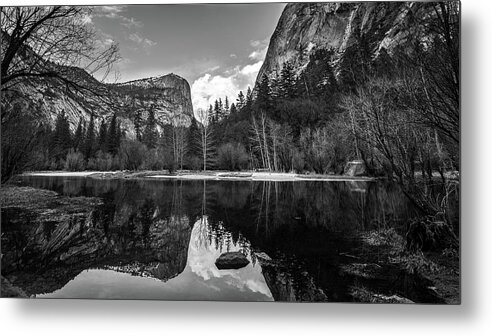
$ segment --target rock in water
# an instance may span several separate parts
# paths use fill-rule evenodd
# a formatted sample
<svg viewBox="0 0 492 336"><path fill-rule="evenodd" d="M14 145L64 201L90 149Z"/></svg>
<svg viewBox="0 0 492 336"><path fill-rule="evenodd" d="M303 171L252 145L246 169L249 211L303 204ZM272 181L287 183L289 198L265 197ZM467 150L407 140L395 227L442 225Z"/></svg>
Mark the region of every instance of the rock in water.
<svg viewBox="0 0 492 336"><path fill-rule="evenodd" d="M220 270L225 269L238 269L244 267L249 264L249 260L240 252L228 252L221 254L217 259L215 263L216 267Z"/></svg>

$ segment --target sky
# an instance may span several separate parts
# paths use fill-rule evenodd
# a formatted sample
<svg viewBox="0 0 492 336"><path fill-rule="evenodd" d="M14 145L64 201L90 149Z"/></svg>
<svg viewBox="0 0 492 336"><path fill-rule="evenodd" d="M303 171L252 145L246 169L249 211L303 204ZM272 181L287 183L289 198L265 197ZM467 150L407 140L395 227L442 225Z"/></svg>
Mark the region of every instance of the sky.
<svg viewBox="0 0 492 336"><path fill-rule="evenodd" d="M285 4L279 3L257 3L255 4L215 4L161 5L97 6L87 20L98 31L103 44L118 43L122 59L117 66L119 75L116 81L120 82L174 73L186 79L190 83L194 110L206 108L216 99L228 96L231 102L235 100L240 90L246 91L247 87L253 85L266 53L269 40L275 28ZM107 80L114 81L114 77Z"/></svg>

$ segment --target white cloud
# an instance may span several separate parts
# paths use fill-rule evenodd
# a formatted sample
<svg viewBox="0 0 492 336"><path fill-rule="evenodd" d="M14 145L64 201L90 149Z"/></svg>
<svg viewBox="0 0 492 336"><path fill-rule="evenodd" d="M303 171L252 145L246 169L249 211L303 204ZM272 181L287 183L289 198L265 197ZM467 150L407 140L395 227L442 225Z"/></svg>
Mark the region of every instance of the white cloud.
<svg viewBox="0 0 492 336"><path fill-rule="evenodd" d="M113 19L120 22L124 26L128 28L143 28L143 23L137 20L132 17L129 18L121 14L126 8L126 6L119 5L121 6L95 6L92 15L88 17L89 22L92 22L92 17L102 17L106 18Z"/></svg>
<svg viewBox="0 0 492 336"><path fill-rule="evenodd" d="M143 23L134 19L133 17L129 18L127 18L123 16L121 16L121 24L126 27L129 28L141 28L143 27Z"/></svg>
<svg viewBox="0 0 492 336"><path fill-rule="evenodd" d="M227 96L231 103L235 101L240 90L246 93L246 91L248 86L253 87L258 72L262 64L262 60L253 64L249 64L243 67L237 67L227 70L221 75L212 75L208 73L194 81L191 87L191 91L194 109L207 109L209 105L214 103L214 101L220 98L223 100Z"/></svg>
<svg viewBox="0 0 492 336"><path fill-rule="evenodd" d="M263 61L260 61L256 63L251 65L247 65L243 68L242 68L240 72L244 75L249 75L254 74L256 79L256 76L262 65Z"/></svg>
<svg viewBox="0 0 492 336"><path fill-rule="evenodd" d="M251 40L250 43L251 46L255 48L257 48L264 43L262 42L264 41L256 40Z"/></svg>
<svg viewBox="0 0 492 336"><path fill-rule="evenodd" d="M213 66L207 69L206 72L213 72L221 68L220 67L219 65L215 65L217 66Z"/></svg>
<svg viewBox="0 0 492 336"><path fill-rule="evenodd" d="M267 39L260 41L261 40L256 40L250 41L251 48L252 47L256 49L254 51L250 53L248 57L252 60L257 61L263 61L266 55L268 47L268 43L269 43L268 39Z"/></svg>
<svg viewBox="0 0 492 336"><path fill-rule="evenodd" d="M266 55L267 51L267 47L262 48L264 49L259 49L252 52L249 56L250 59L258 61L263 61Z"/></svg>
<svg viewBox="0 0 492 336"><path fill-rule="evenodd" d="M150 52L150 48L156 45L157 44L156 42L149 39L141 36L137 33L133 33L128 36L129 39L137 44L143 48L146 53L148 53Z"/></svg>
<svg viewBox="0 0 492 336"><path fill-rule="evenodd" d="M120 13L124 10L126 6L95 6L94 9L94 15L101 17L112 18L119 18L121 17L119 13Z"/></svg>
<svg viewBox="0 0 492 336"><path fill-rule="evenodd" d="M263 63L268 47L269 39L263 40L253 40L249 42L253 50L249 55L250 64L227 69L223 71L221 75L214 75L209 72L199 78L192 84L191 89L193 104L195 110L201 109L205 109L217 99L228 96L231 103L236 101L237 96L240 91L246 92L248 86L253 87L258 73ZM230 54L230 58L237 59L237 54Z"/></svg>

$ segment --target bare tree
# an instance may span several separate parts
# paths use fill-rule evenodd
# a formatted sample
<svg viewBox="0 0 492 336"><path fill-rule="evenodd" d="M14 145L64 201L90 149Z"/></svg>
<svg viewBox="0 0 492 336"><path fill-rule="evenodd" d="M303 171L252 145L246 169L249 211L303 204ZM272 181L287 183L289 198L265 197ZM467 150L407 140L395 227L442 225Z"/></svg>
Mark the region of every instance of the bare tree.
<svg viewBox="0 0 492 336"><path fill-rule="evenodd" d="M213 134L212 129L209 124L209 111L205 109L198 109L197 114L197 120L201 123L200 132L201 140L200 138L202 156L203 162L203 170L206 171L207 169L207 165L210 161L214 151L215 145L213 138Z"/></svg>
<svg viewBox="0 0 492 336"><path fill-rule="evenodd" d="M186 130L185 126L187 122L185 116L180 114L174 113L172 121L171 120L172 126L172 135L173 151L176 167L180 167L180 169L183 169L183 160L187 145L186 140Z"/></svg>
<svg viewBox="0 0 492 336"><path fill-rule="evenodd" d="M253 116L251 125L252 129L253 136L251 138L251 142L253 143L257 143L255 147L259 149L262 165L264 168L266 165L266 160L263 148L263 144L262 137L260 130L259 124L254 116Z"/></svg>
<svg viewBox="0 0 492 336"><path fill-rule="evenodd" d="M43 6L41 7L1 7L1 14L1 90L5 91L28 79L43 78L51 78L57 80L66 85L69 89L86 90L91 90L87 76L80 76L75 67L83 68L89 75L99 74L104 78L108 75L119 56L117 44L111 44L108 48L103 48L97 37L97 32L88 22L92 8L82 6Z"/></svg>

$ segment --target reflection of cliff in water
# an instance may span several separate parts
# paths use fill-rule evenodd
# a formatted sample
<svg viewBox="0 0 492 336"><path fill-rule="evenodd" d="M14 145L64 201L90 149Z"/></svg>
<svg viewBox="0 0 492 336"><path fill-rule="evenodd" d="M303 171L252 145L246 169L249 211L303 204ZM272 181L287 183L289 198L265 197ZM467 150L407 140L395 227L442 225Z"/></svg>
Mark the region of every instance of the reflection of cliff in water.
<svg viewBox="0 0 492 336"><path fill-rule="evenodd" d="M244 273L255 277L257 284L265 280L275 300L292 301L347 301L351 299L348 286L355 280L340 274L341 266L354 261L350 256L360 243L355 237L358 232L391 226L398 227L408 218L415 215L407 200L396 186L384 183L322 182L216 181L144 180L103 180L64 178L25 178L24 183L36 187L54 190L65 195L102 197L103 203L88 218L35 227L30 225L22 226L22 237L30 237L28 241L15 245L15 238L9 247L8 264L2 263L2 273L30 294L55 291L86 268L99 268L173 282L190 279L191 273L196 277L200 274L200 255L210 256L206 272L213 270L213 259L222 251L241 250L251 259L253 268L260 264L263 277L258 277L256 268ZM256 258L263 253L273 259ZM215 276L215 285L224 282ZM191 235L193 240L202 239L201 243L189 240ZM231 292L225 298L235 298Z"/></svg>
<svg viewBox="0 0 492 336"><path fill-rule="evenodd" d="M185 268L188 246L193 222L183 211L182 196L171 193L159 199L152 198L148 191L134 185L130 188L116 188L116 184L104 182L95 184L98 189L87 194L103 196L103 204L97 207L89 214L75 214L51 223L29 220L21 226L8 225L5 220L27 215L22 213L11 213L2 217L3 241L8 242L2 248L2 274L10 279L28 294L34 294L51 292L62 287L84 269L93 268L109 269L141 276L148 276L162 280L166 280L180 273ZM50 188L56 190L60 187L69 194L76 195L87 187L78 181L71 181L63 186L55 185Z"/></svg>

